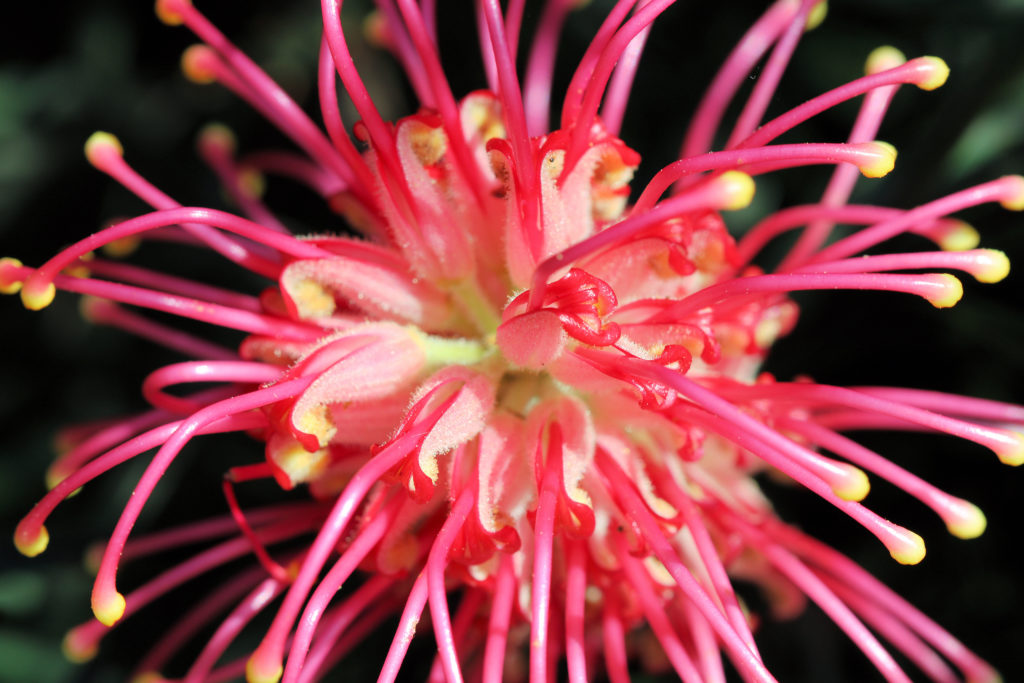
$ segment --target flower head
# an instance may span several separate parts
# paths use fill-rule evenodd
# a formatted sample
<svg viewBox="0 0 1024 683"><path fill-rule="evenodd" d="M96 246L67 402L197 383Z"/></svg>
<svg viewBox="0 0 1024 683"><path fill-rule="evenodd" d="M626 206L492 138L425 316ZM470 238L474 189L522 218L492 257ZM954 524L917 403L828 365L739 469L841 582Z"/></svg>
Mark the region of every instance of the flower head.
<svg viewBox="0 0 1024 683"><path fill-rule="evenodd" d="M897 151L874 137L899 86L937 89L949 74L944 61L883 48L868 57L866 74L765 122L767 106L802 33L823 18L819 0L777 0L749 30L715 76L685 135L679 157L641 189L630 186L641 157L618 137L630 86L651 25L672 1L618 2L606 15L559 104L560 122L549 126L552 72L560 31L574 2L553 0L543 6L522 79L516 70L523 2L476 4L486 88L456 98L440 66L432 2L383 0L371 27L404 66L422 107L399 121L386 122L373 104L349 54L337 0L325 0L318 83L324 131L187 0L157 0L160 20L189 28L203 42L185 51L181 67L194 82L221 84L253 104L302 150L238 157L235 136L220 124L203 130L198 148L244 215L181 205L132 169L116 136L98 132L85 143L88 161L152 206L153 211L101 230L34 269L9 258L0 262L0 286L32 309L45 308L61 290L82 293L87 317L153 339L192 358L157 369L142 384L148 412L76 431L73 445L51 468L52 489L17 527L14 543L26 556L42 553L50 539L43 521L61 500L102 473L150 449L157 448L100 557L91 601L96 619L71 631L65 645L74 658L91 656L106 630L184 582L241 557L254 562L179 620L139 668L154 673L204 624L218 623L184 680L245 676L254 683L316 679L390 615L401 616L379 680L394 681L425 609L439 650L434 674L449 681L514 679L583 681L603 669L614 682L629 678L627 631L657 644L683 681L724 680L722 654L747 681L774 681L759 653L751 619L730 578L757 583L778 614L815 601L891 682L909 680L875 633L936 680L996 681L995 671L933 622L842 555L779 519L756 480L770 471L804 486L875 536L898 563L915 564L926 554L922 537L863 506L874 474L932 508L955 536L972 539L985 529L980 509L933 486L843 434L863 427L939 432L976 442L1012 466L1024 462L1024 407L917 390L779 381L759 370L774 342L797 323L792 291L851 289L913 294L941 309L956 304L964 292L952 270L994 283L1009 272L1005 254L964 243L970 230L951 215L984 202L1024 209L1024 178L1009 175L907 210L849 203L856 177L881 178L893 168ZM249 464L228 469L223 487L229 515L132 540L132 527L169 466L196 434L246 431L265 447ZM204 248L267 280L262 293L234 292L94 255L163 239ZM759 175L810 164L831 167L821 201L771 212L738 241L729 231L730 212L749 206ZM285 175L311 186L340 217L335 234L296 237L261 199L264 175ZM782 144L775 139L828 108L864 96L845 142ZM117 584L120 563L167 548L215 539L215 544L124 595ZM121 308L122 304L191 318L242 333L235 351ZM239 633L263 610L274 614L258 646L244 661L220 661ZM255 479L273 479L293 502L245 510L238 493ZM766 243L799 228L795 244L770 273L752 263ZM946 249L892 254L864 253L906 232ZM752 69L764 59L764 69L731 128L723 127L724 113ZM350 136L339 112L338 78L359 112ZM182 396L167 389L192 382L218 385ZM837 224L859 227L836 238ZM461 595L452 616L448 594Z"/></svg>

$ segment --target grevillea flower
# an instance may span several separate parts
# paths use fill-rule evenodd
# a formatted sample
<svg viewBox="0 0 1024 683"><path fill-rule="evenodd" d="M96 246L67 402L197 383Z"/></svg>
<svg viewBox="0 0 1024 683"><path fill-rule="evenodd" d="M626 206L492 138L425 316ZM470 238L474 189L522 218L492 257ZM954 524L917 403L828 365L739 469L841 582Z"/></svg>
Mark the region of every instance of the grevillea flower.
<svg viewBox="0 0 1024 683"><path fill-rule="evenodd" d="M154 209L99 231L33 269L11 258L0 261L0 286L32 309L46 308L59 290L83 294L87 317L154 340L191 358L153 371L143 383L147 412L67 431L68 447L48 472L51 489L18 525L14 543L30 557L46 549L46 517L75 490L130 459L155 449L101 555L91 600L95 618L69 632L65 648L74 659L92 656L105 633L177 586L244 557L251 562L178 618L138 668L152 679L196 633L209 633L183 680L307 681L320 677L390 618L399 620L378 680L395 681L425 610L438 648L431 680L548 680L629 679L629 659L652 644L685 682L726 680L723 655L746 681L774 681L759 654L753 621L730 581L756 583L777 614L816 602L890 682L910 680L880 639L936 681L996 681L994 669L852 561L779 518L756 481L767 470L795 482L847 514L902 564L918 563L926 553L921 537L864 506L871 472L933 509L956 537L975 538L986 526L980 509L929 484L845 434L865 428L940 432L978 443L1012 466L1024 462L1024 407L921 390L779 381L758 370L773 343L797 322L792 291L850 289L912 294L940 308L957 304L963 289L951 270L993 283L1009 272L1003 253L975 248L977 235L953 214L988 201L1024 210L1024 178L1009 175L909 209L848 203L857 175L883 177L895 164L894 147L873 139L900 85L937 89L949 73L942 60L879 48L867 60L866 74L765 122L767 106L802 33L824 15L819 0L777 0L739 40L692 117L678 157L641 189L630 185L641 158L618 136L628 94L650 26L673 0L620 0L608 11L563 95L550 86L560 34L574 1L553 0L542 6L532 40L521 40L523 0L475 2L486 88L456 99L439 64L434 1L381 0L371 29L404 66L422 107L398 122L383 121L355 67L340 22L341 0L324 0L318 82L323 130L187 0L158 0L157 13L166 24L187 26L202 41L183 55L187 77L228 87L265 115L302 150L237 157L234 136L220 125L204 130L198 148L245 216L178 204L129 165L115 136L97 132L86 144L87 159ZM198 434L243 431L263 444L249 464L229 469L223 483L227 515L132 539L134 523L178 454ZM140 241L150 248L168 240L210 250L267 281L261 293L231 291L97 255L127 252ZM774 211L738 240L729 233L729 212L749 205L759 174L821 164L831 176L819 202ZM341 218L329 234L296 237L261 199L262 175L283 175L310 185ZM863 99L846 142L782 144L775 140L806 120L854 97ZM118 567L141 556L204 542L207 548L123 593ZM242 333L238 349L225 348L121 306L175 314ZM244 482L273 478L289 500L273 506L246 506ZM264 611L269 625L248 657L225 662L228 646ZM771 273L752 264L764 244L794 229L800 236ZM753 69L764 61L759 77L730 127L723 114ZM917 234L922 252L874 253L905 232ZM338 107L338 79L359 112L350 134ZM192 383L217 385L184 395L169 388ZM549 125L551 103L557 100L560 120Z"/></svg>

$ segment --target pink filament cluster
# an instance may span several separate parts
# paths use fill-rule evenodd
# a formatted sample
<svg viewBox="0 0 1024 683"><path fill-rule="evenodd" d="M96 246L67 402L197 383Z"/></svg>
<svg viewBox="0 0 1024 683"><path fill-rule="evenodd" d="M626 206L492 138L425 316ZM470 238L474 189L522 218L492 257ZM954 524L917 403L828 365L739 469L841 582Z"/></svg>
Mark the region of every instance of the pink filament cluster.
<svg viewBox="0 0 1024 683"><path fill-rule="evenodd" d="M1024 209L1024 177L1006 176L909 210L847 203L857 175L884 176L896 160L892 146L872 140L899 85L938 88L948 72L942 60L879 50L868 61L867 74L763 123L768 104L818 1L777 0L747 33L715 77L693 118L676 160L630 200L630 180L641 159L618 136L633 77L651 25L673 0L619 0L609 12L580 62L560 106L560 128L548 132L556 47L572 1L550 0L542 10L521 81L516 70L524 1L475 3L487 88L456 99L440 66L433 1L379 0L381 36L405 68L422 107L393 125L381 117L354 66L340 22L341 0L325 0L318 77L323 130L187 0L158 0L157 13L169 25L185 24L203 43L187 50L182 66L193 81L220 83L246 100L280 128L303 153L269 152L238 158L231 133L219 125L202 133L200 151L245 216L178 204L128 165L116 137L98 132L86 145L87 158L154 209L83 239L38 268L0 260L0 287L34 309L46 307L58 289L86 294L88 317L164 344L190 359L158 369L142 384L148 412L68 432L68 449L50 469L51 490L19 524L14 542L28 556L46 548L45 518L73 491L131 458L156 449L99 559L92 601L96 619L71 630L65 645L71 657L91 657L107 630L183 583L242 557L250 564L171 626L138 669L154 676L202 627L219 623L182 680L224 680L245 674L252 683L317 680L390 616L400 619L378 680L395 681L425 609L438 647L430 681L558 680L587 681L602 669L614 683L629 680L631 633L661 646L669 666L687 683L724 682L723 654L746 681L772 681L730 576L760 584L781 614L815 601L889 681L910 681L878 636L936 681L995 681L998 674L950 635L845 557L777 519L754 477L771 468L816 494L877 537L898 562L917 563L925 554L922 538L865 507L870 471L932 508L956 536L972 538L985 529L980 509L924 481L841 433L864 427L939 432L976 442L1012 466L1024 462L1024 407L922 391L778 381L758 371L773 342L795 325L797 310L788 292L853 289L915 294L940 308L956 304L963 291L950 269L993 283L1009 270L1005 255L964 243L970 230L950 215L986 201ZM225 475L226 516L131 540L134 523L167 469L193 436L244 431L265 443L264 454ZM269 281L259 295L229 291L94 255L160 239L208 249ZM727 231L727 212L749 204L757 175L806 164L835 167L820 202L769 214L738 243ZM355 236L296 237L260 198L260 174L288 175L320 194ZM864 97L848 141L773 145L775 138L832 106ZM118 566L141 556L200 542L209 547L123 595L117 586ZM122 304L199 320L243 333L238 349L226 349L123 308ZM246 481L272 478L300 502L244 511L238 499ZM257 649L244 660L224 661L223 653L254 618L268 610L274 616ZM795 245L772 273L750 264L765 244L789 230L801 230ZM904 232L953 250L864 255ZM723 127L722 115L753 67L765 61L760 77L731 130ZM337 103L339 78L360 116L351 138ZM198 382L220 386L180 396L167 388ZM859 227L831 240L836 224Z"/></svg>

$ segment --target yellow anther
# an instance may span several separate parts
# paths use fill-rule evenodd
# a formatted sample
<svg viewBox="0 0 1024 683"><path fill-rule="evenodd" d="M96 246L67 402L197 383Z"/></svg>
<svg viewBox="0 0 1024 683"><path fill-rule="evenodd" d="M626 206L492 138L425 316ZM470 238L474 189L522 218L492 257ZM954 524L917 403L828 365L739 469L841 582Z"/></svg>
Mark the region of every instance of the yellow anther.
<svg viewBox="0 0 1024 683"><path fill-rule="evenodd" d="M104 160L112 153L117 156L123 157L123 147L118 138L114 135L110 133L102 131L95 131L87 140L84 147L85 155L87 159L94 167L101 168L104 166Z"/></svg>
<svg viewBox="0 0 1024 683"><path fill-rule="evenodd" d="M153 671L148 671L135 675L130 681L130 683L167 683L169 679L166 678L157 672Z"/></svg>
<svg viewBox="0 0 1024 683"><path fill-rule="evenodd" d="M181 8L191 6L191 0L157 0L155 4L155 12L159 20L163 23L169 26L177 26L184 23L184 19Z"/></svg>
<svg viewBox="0 0 1024 683"><path fill-rule="evenodd" d="M1010 262L1005 253L999 250L991 249L985 249L981 250L984 255L979 258L979 264L980 268L972 272L977 281L984 283L996 283L1006 278L1010 270Z"/></svg>
<svg viewBox="0 0 1024 683"><path fill-rule="evenodd" d="M114 258L124 258L135 252L141 243L141 239L134 234L111 241L101 247L105 255Z"/></svg>
<svg viewBox="0 0 1024 683"><path fill-rule="evenodd" d="M914 61L926 63L929 67L927 72L927 76L924 80L917 82L917 86L923 90L930 91L942 86L948 78L950 71L949 67L944 60L938 57L930 56L918 58Z"/></svg>
<svg viewBox="0 0 1024 683"><path fill-rule="evenodd" d="M851 465L847 465L842 467L845 472L841 481L833 485L832 489L834 493L842 499L848 501L858 502L864 499L870 491L870 482L866 474L860 469Z"/></svg>
<svg viewBox="0 0 1024 683"><path fill-rule="evenodd" d="M895 47L886 45L874 49L869 55L865 64L865 74L871 75L897 67L905 63L906 59L905 55Z"/></svg>
<svg viewBox="0 0 1024 683"><path fill-rule="evenodd" d="M40 525L35 534L30 536L21 532L20 524L14 535L14 543L18 551L26 557L34 557L39 555L47 548L49 541L49 535L45 526Z"/></svg>
<svg viewBox="0 0 1024 683"><path fill-rule="evenodd" d="M1011 175L1002 177L1003 181L1011 185L1012 192L1000 201L1001 205L1008 210L1019 211L1024 210L1024 176L1018 175Z"/></svg>
<svg viewBox="0 0 1024 683"><path fill-rule="evenodd" d="M227 126L221 123L214 122L206 125L201 129L197 137L198 147L202 149L208 146L219 148L232 157L237 149L237 138L231 129ZM183 57L183 69L184 67L184 55ZM204 47L202 46L192 46L195 47Z"/></svg>
<svg viewBox="0 0 1024 683"><path fill-rule="evenodd" d="M887 142L875 141L868 143L864 143L864 149L872 153L870 157L859 164L859 168L863 176L870 178L882 178L893 170L897 154L896 148Z"/></svg>
<svg viewBox="0 0 1024 683"><path fill-rule="evenodd" d="M959 279L950 274L940 274L935 277L942 280L944 285L939 291L927 297L928 301L937 308L946 308L951 307L960 301L963 295L963 289L962 284Z"/></svg>
<svg viewBox="0 0 1024 683"><path fill-rule="evenodd" d="M1019 466L1024 463L1024 434L1010 430L1006 430L1005 432L1012 442L995 450L997 456L1002 463L1013 466Z"/></svg>
<svg viewBox="0 0 1024 683"><path fill-rule="evenodd" d="M390 35L386 17L378 10L372 10L365 17L362 24L362 32L365 39L370 45L379 48L387 48L390 43Z"/></svg>
<svg viewBox="0 0 1024 683"><path fill-rule="evenodd" d="M941 249L945 251L965 251L977 247L980 242L980 233L971 225L963 221L952 219L951 224L947 231L938 238L938 243Z"/></svg>
<svg viewBox="0 0 1024 683"><path fill-rule="evenodd" d="M96 643L91 639L83 641L78 628L68 631L63 640L61 649L66 659L75 664L83 664L94 658L98 650Z"/></svg>
<svg viewBox="0 0 1024 683"><path fill-rule="evenodd" d="M262 197L266 188L266 182L265 177L259 170L249 167L245 167L240 169L238 177L238 183L240 191L250 198L255 199Z"/></svg>
<svg viewBox="0 0 1024 683"><path fill-rule="evenodd" d="M115 590L111 591L104 591L101 597L94 596L92 603L92 608L95 618L103 624L107 626L112 626L120 620L124 614L126 606L126 602L124 596Z"/></svg>
<svg viewBox="0 0 1024 683"><path fill-rule="evenodd" d="M805 25L805 31L810 31L820 26L826 17L828 12L828 3L826 0L822 0L813 7L808 15Z"/></svg>
<svg viewBox="0 0 1024 683"><path fill-rule="evenodd" d="M277 683L280 679L283 672L283 666L280 664L275 665L269 671L262 666L263 662L258 657L260 652L259 651L249 658L246 665L246 679L247 683Z"/></svg>
<svg viewBox="0 0 1024 683"><path fill-rule="evenodd" d="M34 287L22 287L20 293L23 304L28 310L40 310L46 307L55 299L56 289L52 282L48 282L44 288Z"/></svg>
<svg viewBox="0 0 1024 683"><path fill-rule="evenodd" d="M953 535L962 539L971 539L979 537L986 529L987 521L983 512L975 505L967 501L956 499L950 503L946 512L943 517L949 531Z"/></svg>
<svg viewBox="0 0 1024 683"><path fill-rule="evenodd" d="M22 287L22 282L23 281L1 276L6 267L11 269L23 267L22 261L9 257L0 258L0 293L9 295L18 293Z"/></svg>
<svg viewBox="0 0 1024 683"><path fill-rule="evenodd" d="M905 529L901 529L900 538L898 542L892 542L887 545L891 555L899 564L912 565L917 564L922 561L926 554L926 548L922 537L914 532Z"/></svg>
<svg viewBox="0 0 1024 683"><path fill-rule="evenodd" d="M724 210L737 210L745 208L750 204L754 196L756 187L752 177L740 171L731 170L723 173L716 180L723 192L723 200L719 207Z"/></svg>
<svg viewBox="0 0 1024 683"><path fill-rule="evenodd" d="M197 44L189 47L182 54L180 65L183 73L188 80L201 85L206 85L216 82L215 72L209 68L207 59L214 58L211 48L202 44Z"/></svg>

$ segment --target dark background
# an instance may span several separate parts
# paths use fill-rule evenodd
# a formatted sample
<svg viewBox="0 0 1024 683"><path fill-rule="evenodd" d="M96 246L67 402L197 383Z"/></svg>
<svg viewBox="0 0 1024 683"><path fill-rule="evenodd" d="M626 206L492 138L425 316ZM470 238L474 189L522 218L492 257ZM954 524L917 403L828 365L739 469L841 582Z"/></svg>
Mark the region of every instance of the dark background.
<svg viewBox="0 0 1024 683"><path fill-rule="evenodd" d="M34 265L113 217L141 212L140 203L85 163L80 146L96 128L115 132L125 144L128 158L142 173L185 204L225 206L212 177L192 151L195 132L209 120L224 120L237 131L243 152L283 144L279 135L224 90L187 83L176 68L181 49L195 41L187 30L159 25L148 2L85 0L71 4L21 3L27 14L0 27L0 250ZM1024 1L863 0L833 2L826 23L804 39L769 111L770 116L862 73L864 56L878 44L894 44L911 57L930 53L944 57L953 69L948 85L931 94L904 87L879 135L900 149L896 170L885 180L861 183L858 199L905 208L1008 172L1024 172L1024 53L1017 47L1024 28ZM980 540L958 541L922 506L878 481L868 503L882 514L923 534L930 553L919 567L898 567L871 536L805 491L766 484L782 515L852 555L1002 670L1006 681L1024 680L1021 646L1024 597L1017 557L1020 472L1006 467L981 448L942 437L866 434L862 441L942 487L979 504L989 515L989 531ZM1024 402L1024 330L1018 273L995 287L965 282L966 297L955 309L939 311L912 297L841 293L801 296L803 315L795 334L779 343L766 368L785 380L804 372L825 383L906 385ZM42 474L52 458L50 440L60 425L139 409L138 385L149 369L177 358L117 332L88 325L77 315L75 297L63 295L44 313L26 313L15 298L2 300L0 509L6 534L43 491ZM111 640L98 661L78 668L63 661L57 645L67 628L87 618L89 578L80 565L84 548L109 533L139 468L106 476L57 511L49 525L53 540L47 553L31 562L0 546L0 681L119 681L163 623L159 606L145 610ZM720 61L765 4L749 2L679 3L653 29L622 136L644 156L638 185L672 159L693 106ZM207 1L199 7L302 102L309 103L318 37L317 3ZM766 626L759 635L770 667L784 681L880 681L863 657L814 607L800 621ZM210 438L190 447L139 524L152 529L220 510L219 472L251 458L253 445L243 439ZM457 95L483 85L467 2L447 4L442 25L443 56ZM791 171L759 182L755 207L736 221L740 226L775 208L820 195L828 173ZM388 57L365 49L349 28L358 64L386 116L403 116L413 106ZM271 187L268 200L300 231L341 229L314 197L285 183ZM983 245L1003 249L1014 259L1024 254L1019 215L983 207L963 213L983 234ZM189 251L155 254L143 248L137 260L245 288L235 272ZM852 103L805 123L793 140L844 140L857 109ZM561 49L562 82L603 14L594 6L572 17ZM912 250L920 244L910 239L892 246ZM177 604L198 598L185 592ZM363 5L351 3L354 20Z"/></svg>

